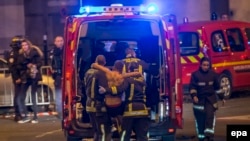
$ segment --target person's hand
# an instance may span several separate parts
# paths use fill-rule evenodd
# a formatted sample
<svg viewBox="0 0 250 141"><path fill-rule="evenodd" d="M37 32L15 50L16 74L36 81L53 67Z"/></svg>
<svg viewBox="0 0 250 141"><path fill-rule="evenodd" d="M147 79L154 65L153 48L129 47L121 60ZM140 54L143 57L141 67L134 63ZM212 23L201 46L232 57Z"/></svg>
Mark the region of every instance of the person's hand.
<svg viewBox="0 0 250 141"><path fill-rule="evenodd" d="M15 84L20 84L21 83L21 79L20 78L15 81L17 83Z"/></svg>
<svg viewBox="0 0 250 141"><path fill-rule="evenodd" d="M106 91L106 89L104 87L100 86L99 85L99 90L98 90L100 94L104 94Z"/></svg>
<svg viewBox="0 0 250 141"><path fill-rule="evenodd" d="M26 65L28 66L26 67L30 68L32 68L30 67L34 64L30 63Z"/></svg>
<svg viewBox="0 0 250 141"><path fill-rule="evenodd" d="M222 99L222 106L224 106L226 102L226 100L224 99Z"/></svg>
<svg viewBox="0 0 250 141"><path fill-rule="evenodd" d="M193 102L195 103L199 103L197 102L199 101L197 96L194 96L193 98Z"/></svg>

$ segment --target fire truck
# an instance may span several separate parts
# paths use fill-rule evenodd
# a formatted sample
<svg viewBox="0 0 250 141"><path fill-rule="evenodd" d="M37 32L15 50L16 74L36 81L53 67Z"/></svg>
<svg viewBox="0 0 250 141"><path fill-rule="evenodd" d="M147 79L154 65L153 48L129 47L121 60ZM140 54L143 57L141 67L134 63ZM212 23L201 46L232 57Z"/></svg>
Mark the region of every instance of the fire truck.
<svg viewBox="0 0 250 141"><path fill-rule="evenodd" d="M106 67L111 68L116 60L125 58L125 50L122 44L126 44L131 48L135 50L137 57L152 65L156 66L157 73L153 74L146 72L144 74L147 85L146 91L148 108L150 112L151 123L149 133L149 137L165 141L175 140L176 129L181 128L183 123L182 115L183 111L181 71L179 48L179 42L177 39L177 24L175 15L168 15L160 16L151 12L155 8L144 6L124 6L120 4L114 4L110 6L91 7L89 6L81 7L79 15L74 15L66 17L65 32L65 40L62 87L63 91L63 116L62 125L67 141L80 141L80 140L93 137L93 132L92 127L83 122L86 117L83 113L85 109L85 92L83 89L83 80L84 74L95 60L96 56L102 53L106 58Z"/></svg>
<svg viewBox="0 0 250 141"><path fill-rule="evenodd" d="M213 69L217 72L219 76L219 80L221 87L225 92L224 94L225 98L229 98L231 95L233 90L238 90L244 88L250 88L250 82L249 80L250 76L250 23L238 21L229 21L231 20L221 21L216 20L214 21L210 21L188 22L178 25L178 33L180 45L181 62L182 66L183 81L184 93L188 93L188 85L190 81L191 73L199 68L199 62L201 58L205 56L210 58Z"/></svg>

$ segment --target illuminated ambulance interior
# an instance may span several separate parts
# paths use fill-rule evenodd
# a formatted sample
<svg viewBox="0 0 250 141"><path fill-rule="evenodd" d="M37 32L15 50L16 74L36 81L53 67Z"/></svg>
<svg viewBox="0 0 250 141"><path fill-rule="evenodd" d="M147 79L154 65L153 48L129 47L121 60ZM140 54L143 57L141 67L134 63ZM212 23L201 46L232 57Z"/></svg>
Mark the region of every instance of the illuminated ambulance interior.
<svg viewBox="0 0 250 141"><path fill-rule="evenodd" d="M162 83L167 81L163 81L164 77L160 78L160 70L161 66L165 66L162 56L163 52L161 48L163 40L162 39L160 29L161 24L159 19L153 19L145 20L147 19L123 18L122 16L117 18L92 21L87 21L82 23L79 29L79 34L78 49L76 53L77 66L78 70L79 81L81 81L76 84L80 85L83 79L85 73L90 67L93 62L94 62L97 55L104 55L106 58L106 66L111 69L114 64L115 60L120 60L125 58L125 49L128 47L132 48L135 50L137 58L139 58L150 64L150 71L146 71L144 75L146 79L147 85L146 91L147 95L147 103L155 115L156 117L162 118L167 115L158 113L159 93L160 88L164 91L165 89L159 87L164 87ZM158 118L152 117L155 121ZM80 117L79 121L85 117ZM161 115L162 117L157 116L157 115Z"/></svg>

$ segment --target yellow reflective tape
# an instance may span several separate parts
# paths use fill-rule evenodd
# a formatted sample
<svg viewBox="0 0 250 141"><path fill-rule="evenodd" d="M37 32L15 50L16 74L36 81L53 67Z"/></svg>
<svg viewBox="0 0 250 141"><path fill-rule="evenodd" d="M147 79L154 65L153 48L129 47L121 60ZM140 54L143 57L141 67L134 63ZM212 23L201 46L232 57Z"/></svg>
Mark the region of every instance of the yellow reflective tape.
<svg viewBox="0 0 250 141"><path fill-rule="evenodd" d="M132 103L129 103L128 106L128 112L131 112L132 110Z"/></svg>
<svg viewBox="0 0 250 141"><path fill-rule="evenodd" d="M77 24L78 23L74 22L72 28L72 32L73 34L76 30Z"/></svg>
<svg viewBox="0 0 250 141"><path fill-rule="evenodd" d="M122 73L126 73L126 65L123 65L123 68Z"/></svg>
<svg viewBox="0 0 250 141"><path fill-rule="evenodd" d="M241 61L229 62L217 63L212 65L212 67L221 67L230 66L241 65L245 65L250 64L250 60L244 60L246 61Z"/></svg>
<svg viewBox="0 0 250 141"><path fill-rule="evenodd" d="M167 50L168 49L170 49L170 44L169 40L166 39Z"/></svg>
<svg viewBox="0 0 250 141"><path fill-rule="evenodd" d="M182 56L181 58L181 64L186 64L187 62L186 61Z"/></svg>
<svg viewBox="0 0 250 141"><path fill-rule="evenodd" d="M112 93L113 94L117 94L117 90L116 87L111 87Z"/></svg>
<svg viewBox="0 0 250 141"><path fill-rule="evenodd" d="M199 45L202 49L203 45L203 44L202 40L199 40Z"/></svg>
<svg viewBox="0 0 250 141"><path fill-rule="evenodd" d="M72 47L69 49L73 50L74 49L75 41L72 40L71 43L70 47Z"/></svg>
<svg viewBox="0 0 250 141"><path fill-rule="evenodd" d="M198 61L195 57L191 56L188 56L188 59L193 63L197 63Z"/></svg>
<svg viewBox="0 0 250 141"><path fill-rule="evenodd" d="M130 95L128 100L131 101L133 97L134 91L134 84L131 84L130 91Z"/></svg>
<svg viewBox="0 0 250 141"><path fill-rule="evenodd" d="M204 54L200 52L198 55L199 59L200 58L204 57Z"/></svg>
<svg viewBox="0 0 250 141"><path fill-rule="evenodd" d="M91 93L90 97L93 98L94 98L95 88L95 78L93 78L93 80L91 84Z"/></svg>
<svg viewBox="0 0 250 141"><path fill-rule="evenodd" d="M142 68L141 64L140 66L139 64L139 72L142 73L143 73Z"/></svg>

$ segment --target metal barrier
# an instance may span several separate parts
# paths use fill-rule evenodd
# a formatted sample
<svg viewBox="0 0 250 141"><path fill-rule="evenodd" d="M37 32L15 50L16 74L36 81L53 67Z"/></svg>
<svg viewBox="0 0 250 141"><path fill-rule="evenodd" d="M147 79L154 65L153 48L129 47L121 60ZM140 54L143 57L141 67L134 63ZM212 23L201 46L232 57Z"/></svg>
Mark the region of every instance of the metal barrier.
<svg viewBox="0 0 250 141"><path fill-rule="evenodd" d="M36 93L37 97L36 102L37 100L37 105L50 105L54 104L55 98L54 80L53 79L50 72L51 68L50 66L42 66L40 70L41 70L42 76L42 81L39 81L39 85ZM8 68L0 68L0 107L10 107L14 106L14 101L13 103L14 97L14 86L12 80L12 78ZM26 101L26 105L32 105L31 94L31 88L29 88L27 92Z"/></svg>

